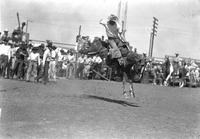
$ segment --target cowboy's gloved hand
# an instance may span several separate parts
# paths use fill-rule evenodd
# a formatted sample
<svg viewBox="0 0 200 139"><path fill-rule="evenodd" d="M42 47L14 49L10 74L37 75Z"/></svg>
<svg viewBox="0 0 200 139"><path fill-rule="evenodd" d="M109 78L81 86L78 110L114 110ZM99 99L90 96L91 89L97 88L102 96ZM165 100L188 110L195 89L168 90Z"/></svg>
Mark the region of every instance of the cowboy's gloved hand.
<svg viewBox="0 0 200 139"><path fill-rule="evenodd" d="M107 23L105 19L101 19L99 22L100 24L105 25Z"/></svg>

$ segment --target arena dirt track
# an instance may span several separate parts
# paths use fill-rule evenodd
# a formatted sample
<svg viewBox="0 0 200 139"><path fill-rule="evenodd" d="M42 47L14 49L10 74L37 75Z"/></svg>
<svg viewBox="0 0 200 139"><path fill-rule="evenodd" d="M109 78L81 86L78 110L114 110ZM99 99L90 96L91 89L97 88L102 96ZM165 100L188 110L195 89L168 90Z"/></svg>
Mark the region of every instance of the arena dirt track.
<svg viewBox="0 0 200 139"><path fill-rule="evenodd" d="M75 80L68 80L62 79L55 83L50 83L46 85L30 83L20 81L0 79L0 106L1 110L0 133L0 139L50 139L97 139L117 139L136 138L140 139L151 138L151 139L172 138L176 139L181 138L186 139L191 138L200 138L200 88L183 88L165 87L142 84L134 84L136 92L136 99L124 99L122 95L122 84L118 82Z"/></svg>

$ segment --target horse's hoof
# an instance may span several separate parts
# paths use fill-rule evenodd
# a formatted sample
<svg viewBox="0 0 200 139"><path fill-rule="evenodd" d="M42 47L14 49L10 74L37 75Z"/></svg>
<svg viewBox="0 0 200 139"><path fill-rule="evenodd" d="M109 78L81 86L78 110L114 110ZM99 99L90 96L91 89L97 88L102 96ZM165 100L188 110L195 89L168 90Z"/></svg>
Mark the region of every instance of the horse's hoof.
<svg viewBox="0 0 200 139"><path fill-rule="evenodd" d="M130 96L133 98L135 98L135 94L134 91L130 91Z"/></svg>
<svg viewBox="0 0 200 139"><path fill-rule="evenodd" d="M135 98L135 93L132 93L132 98Z"/></svg>
<svg viewBox="0 0 200 139"><path fill-rule="evenodd" d="M184 86L184 82L179 82L179 88L183 88Z"/></svg>
<svg viewBox="0 0 200 139"><path fill-rule="evenodd" d="M165 80L164 82L164 86L168 86L168 84Z"/></svg>
<svg viewBox="0 0 200 139"><path fill-rule="evenodd" d="M123 95L126 99L128 99L128 96L126 92L124 90Z"/></svg>

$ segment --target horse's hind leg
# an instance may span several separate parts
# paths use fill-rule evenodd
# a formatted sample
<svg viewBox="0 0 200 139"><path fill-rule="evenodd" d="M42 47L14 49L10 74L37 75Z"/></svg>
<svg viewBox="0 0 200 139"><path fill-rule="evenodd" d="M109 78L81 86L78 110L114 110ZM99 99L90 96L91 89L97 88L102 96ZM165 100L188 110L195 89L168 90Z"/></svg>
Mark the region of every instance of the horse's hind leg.
<svg viewBox="0 0 200 139"><path fill-rule="evenodd" d="M128 98L125 87L126 83L125 74L123 74L123 85L122 87L123 91L123 95L126 97L124 98Z"/></svg>
<svg viewBox="0 0 200 139"><path fill-rule="evenodd" d="M135 99L135 92L133 86L133 82L130 83L130 87L129 91L132 98L134 97Z"/></svg>

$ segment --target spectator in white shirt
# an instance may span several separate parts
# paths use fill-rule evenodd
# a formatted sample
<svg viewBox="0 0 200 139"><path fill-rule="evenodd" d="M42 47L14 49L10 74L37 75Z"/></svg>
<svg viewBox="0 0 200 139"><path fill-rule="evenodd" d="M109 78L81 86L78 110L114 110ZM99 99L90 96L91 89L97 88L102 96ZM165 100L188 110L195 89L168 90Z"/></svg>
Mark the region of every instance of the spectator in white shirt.
<svg viewBox="0 0 200 139"><path fill-rule="evenodd" d="M47 40L47 44L46 49L43 56L43 62L42 63L44 67L44 81L43 79L45 85L48 81L48 77L49 65L51 57L52 43L51 41Z"/></svg>
<svg viewBox="0 0 200 139"><path fill-rule="evenodd" d="M53 79L53 81L56 81L56 65L58 57L56 50L56 48L57 47L53 46L51 51L50 54L51 54L49 66L49 79Z"/></svg>
<svg viewBox="0 0 200 139"><path fill-rule="evenodd" d="M73 54L74 53L70 51L67 57L68 63L67 61L66 72L66 78L68 79L72 78L74 74L75 60L75 55Z"/></svg>
<svg viewBox="0 0 200 139"><path fill-rule="evenodd" d="M37 48L33 48L28 58L29 63L27 72L26 81L28 81L29 83L31 75L33 75L34 79L35 82L37 75L37 66L40 65L40 56L38 52L37 53Z"/></svg>

